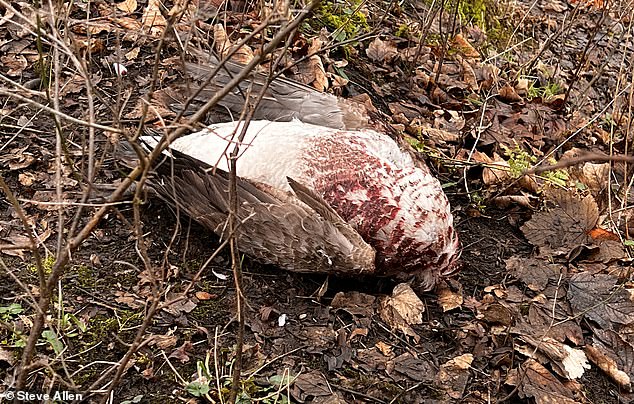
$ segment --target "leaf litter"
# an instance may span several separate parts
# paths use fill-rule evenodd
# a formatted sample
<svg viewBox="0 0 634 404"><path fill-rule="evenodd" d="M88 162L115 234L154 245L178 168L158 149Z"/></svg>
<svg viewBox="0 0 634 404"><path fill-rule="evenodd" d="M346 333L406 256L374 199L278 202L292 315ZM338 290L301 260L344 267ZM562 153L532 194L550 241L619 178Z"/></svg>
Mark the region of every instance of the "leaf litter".
<svg viewBox="0 0 634 404"><path fill-rule="evenodd" d="M464 245L468 257L482 256L462 269L479 275L478 283L450 280L430 296L418 296L406 285L390 285L382 290L355 282L355 291L333 284L336 295L326 289L313 301L307 300L303 278L296 275L250 275L255 284L244 293L256 300L249 326L256 344L244 349L255 359L279 360L280 365L268 371L269 375L290 367L300 374L292 383L291 394L299 403L328 397L334 403L355 397L398 398L405 402L422 402L433 394L442 400L485 402L491 388L498 397L531 398L536 402L586 402L584 379L591 364L609 376L620 389L617 394L622 402L631 399L631 382L634 371L632 281L627 250L606 219L606 183L614 167L609 163L587 163L567 169L569 176L552 186L553 178L519 176L517 155L506 151L518 148L539 159L547 155L551 146L563 142L571 132L582 129L589 120L568 118L562 111L563 94L545 95L544 90L559 70L539 61L528 75L512 81L507 74L518 66L497 67L481 48L476 30L469 36L466 31L450 38L455 51L439 64L440 46L414 42L406 45L395 37L377 36L363 46L367 59L359 66L348 66L338 55L312 55L288 73L293 78L321 90L343 91L352 84L372 90L388 102L377 102L379 110L391 112L391 125L409 135L415 147L429 152L437 162L451 160L447 166L436 165L444 179L452 165L464 165L470 187L507 205L497 217L457 215L465 241L480 223L499 231L503 222L512 234L478 231L473 246ZM230 324L232 301L223 294L231 281L217 277L205 278L219 293L197 290L186 296L177 288L163 297L174 302L158 317L165 327L192 327L177 337L162 326L153 331L151 349L173 349L169 357L185 364L213 350L211 344L201 351L196 346L207 344L206 337L193 344L196 326L210 330L222 322ZM117 80L132 76L139 83L148 83L138 76L149 40L163 36L167 21L158 1L126 1L115 4L118 12L99 4L99 17L85 24L78 20L70 28L76 35L98 35L115 30L121 32L127 76L100 71L90 78L108 90L114 88ZM16 179L21 198L35 201L26 208L34 223L48 223L54 216L56 202L72 202L76 186L71 171L65 171L63 201L52 190L55 181L49 167L39 167L51 145L43 139L1 152L0 161ZM123 307L141 312L151 294L153 278L185 283L192 272L186 269L165 274L140 271L117 288L103 283L101 265L94 265L97 291ZM28 40L2 49L6 75L17 77L28 72L37 57ZM168 90L179 55L163 61L160 74L165 80L165 96L154 99L152 113L163 118L175 116ZM571 8L567 3L549 1L527 14L527 23L542 26ZM65 108L80 108L86 83L77 75L64 76ZM574 143L583 150L610 139L600 124L589 124ZM214 38L221 55L236 45L235 31L201 22ZM154 213L143 217L151 240L164 246L172 243L160 233L171 233ZM297 38L289 63L324 47L320 38ZM94 234L101 249L117 239L121 218L113 218ZM125 251L134 252L133 242L105 250L103 265L123 277L127 272L113 263ZM27 239L15 220L2 220L3 243L18 245ZM29 32L16 25L11 11L6 8L1 26L16 38L29 38ZM95 53L112 51L110 43L85 37L79 48ZM209 246L199 241L176 243L192 256L202 256ZM535 248L535 255L517 255L513 248L522 233ZM243 45L233 57L245 64L253 58L255 46ZM585 113L600 105L608 91L591 91ZM153 366L137 370L142 377L158 377L159 361L152 358ZM494 238L495 246L506 243L498 255L486 249L480 236ZM472 101L484 90L494 94L480 111ZM23 2L19 10L34 22L35 10ZM416 66L411 77L403 78L400 63ZM32 233L45 242L54 227L47 225L46 230ZM581 31L576 28L566 42L583 42ZM454 197L455 209L468 211L464 198ZM356 82L337 74L344 71L360 73ZM127 118L140 118L139 109L126 109ZM242 27L247 31L257 23L254 15ZM582 88L572 88L572 100L581 98ZM202 316L196 313L208 304L211 310ZM288 316L283 327L277 322L282 313ZM394 385L401 389L397 394L388 395ZM570 157L572 148L556 157ZM120 313L120 308L109 307L108 312ZM555 51L546 48L544 60ZM301 347L300 356L289 355ZM516 54L521 60L532 54ZM71 293L82 294L79 287Z"/></svg>

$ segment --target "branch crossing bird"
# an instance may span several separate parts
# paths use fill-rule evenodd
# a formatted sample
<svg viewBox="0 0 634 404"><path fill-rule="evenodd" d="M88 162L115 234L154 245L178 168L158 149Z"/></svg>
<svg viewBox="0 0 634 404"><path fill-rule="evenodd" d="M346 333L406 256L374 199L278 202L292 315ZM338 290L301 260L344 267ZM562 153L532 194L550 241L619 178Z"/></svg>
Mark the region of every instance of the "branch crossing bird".
<svg viewBox="0 0 634 404"><path fill-rule="evenodd" d="M253 120L248 125L237 162L239 213L238 241L240 250L259 261L292 271L333 273L351 276L367 274L414 281L416 288L430 290L439 278L455 270L459 247L449 203L439 183L423 162L417 161L378 126L369 124L370 119L359 114L363 109L346 100L322 93L287 79L276 79L269 86ZM228 155L245 122L214 123L203 130L174 140L163 162L156 165L151 184L161 197L182 209L190 216L222 237L226 236L226 219L229 211L228 186ZM225 109L238 114L244 105L243 93L264 81L258 75L251 77L221 103ZM198 97L202 101L227 82L230 75L216 75ZM210 68L188 64L189 73L202 82ZM143 136L142 143L153 148L159 139L155 136Z"/></svg>

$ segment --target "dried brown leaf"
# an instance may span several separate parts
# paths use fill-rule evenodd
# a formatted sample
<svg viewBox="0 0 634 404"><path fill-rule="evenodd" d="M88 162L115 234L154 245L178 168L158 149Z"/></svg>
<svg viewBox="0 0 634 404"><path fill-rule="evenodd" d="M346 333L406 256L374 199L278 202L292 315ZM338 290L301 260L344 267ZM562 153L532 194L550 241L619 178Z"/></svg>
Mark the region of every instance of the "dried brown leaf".
<svg viewBox="0 0 634 404"><path fill-rule="evenodd" d="M465 57L470 58L479 58L480 54L460 32L453 39L453 44Z"/></svg>
<svg viewBox="0 0 634 404"><path fill-rule="evenodd" d="M537 404L562 403L567 404L572 404L576 403L574 392L562 383L543 366L533 359L528 359L522 366L522 371L514 369L510 372L506 380L506 384L517 386L518 394L520 398L533 397Z"/></svg>
<svg viewBox="0 0 634 404"><path fill-rule="evenodd" d="M174 335L153 335L152 341L149 345L155 345L161 349L165 350L174 347L178 341L178 337Z"/></svg>
<svg viewBox="0 0 634 404"><path fill-rule="evenodd" d="M167 295L168 301L171 301L172 303L164 307L164 310L172 315L177 316L184 313L188 313L197 307L197 302L189 298L186 295L174 293Z"/></svg>
<svg viewBox="0 0 634 404"><path fill-rule="evenodd" d="M11 351L5 349L0 347L0 362L4 362L12 366L15 364L15 359Z"/></svg>
<svg viewBox="0 0 634 404"><path fill-rule="evenodd" d="M28 153L18 155L14 156L14 158L10 160L9 165L9 169L13 171L14 170L19 170L25 168L29 166L34 162L35 162L35 158L32 154Z"/></svg>
<svg viewBox="0 0 634 404"><path fill-rule="evenodd" d="M436 374L433 363L416 357L410 353L405 353L389 361L387 366L390 371L390 376L394 377L392 371L398 372L417 382L431 382Z"/></svg>
<svg viewBox="0 0 634 404"><path fill-rule="evenodd" d="M524 78L519 78L521 79L518 79L517 83L514 88L518 95L522 96L526 96L530 85L530 81L528 79Z"/></svg>
<svg viewBox="0 0 634 404"><path fill-rule="evenodd" d="M60 91L60 95L65 96L71 94L76 94L82 91L86 88L86 79L81 75L77 74L68 78L64 83Z"/></svg>
<svg viewBox="0 0 634 404"><path fill-rule="evenodd" d="M626 374L630 381L630 384L634 379L634 341L632 338L632 330L634 327L631 326L627 327L622 327L618 332L610 330L593 329L594 333L592 346L599 350L605 356L611 360L616 365L618 369ZM632 386L631 384L625 388L632 392ZM621 376L616 379L622 381L626 380ZM613 370L616 375L621 374Z"/></svg>
<svg viewBox="0 0 634 404"><path fill-rule="evenodd" d="M511 179L510 168L509 163L496 153L494 153L494 157L492 160L483 154L478 157L489 161L482 161L490 166L483 168L482 179L485 185L489 186L504 183Z"/></svg>
<svg viewBox="0 0 634 404"><path fill-rule="evenodd" d="M18 176L18 181L24 186L31 186L35 180L36 178L34 174L30 172L26 172L24 173L20 173Z"/></svg>
<svg viewBox="0 0 634 404"><path fill-rule="evenodd" d="M512 310L508 307L499 303L490 303L482 306L479 310L479 315L478 317L490 324L497 324L505 326L510 326L514 321L514 314Z"/></svg>
<svg viewBox="0 0 634 404"><path fill-rule="evenodd" d="M48 211L56 211L59 207L60 204L65 204L69 205L74 201L70 198L69 193L63 192L61 201L57 199L57 195L55 191L36 191L32 198L31 202L35 205L37 209Z"/></svg>
<svg viewBox="0 0 634 404"><path fill-rule="evenodd" d="M543 248L561 251L566 254L572 249L589 241L588 231L595 227L599 217L597 205L592 196L589 195L581 199L576 196L571 192L563 190L555 190L549 195L549 199L554 203L554 207L549 210L535 213L532 218L520 228L531 244Z"/></svg>
<svg viewBox="0 0 634 404"><path fill-rule="evenodd" d="M140 308L144 306L145 302L136 296L130 293L121 291L115 291L114 295L118 297L114 298L117 303L124 304L132 309L136 309Z"/></svg>
<svg viewBox="0 0 634 404"><path fill-rule="evenodd" d="M395 287L391 296L382 299L379 311L381 318L394 329L399 329L405 334L413 337L416 341L419 337L409 325L422 323L422 314L426 307L407 283L401 283Z"/></svg>
<svg viewBox="0 0 634 404"><path fill-rule="evenodd" d="M140 47L136 47L124 54L126 60L130 61L136 59L138 55L140 52Z"/></svg>
<svg viewBox="0 0 634 404"><path fill-rule="evenodd" d="M598 164L592 163L585 163L582 168L579 180L589 188L593 193L598 194L607 186L607 182L610 171L610 163L604 163Z"/></svg>
<svg viewBox="0 0 634 404"><path fill-rule="evenodd" d="M372 60L376 62L381 62L385 63L391 61L397 54L397 48L391 43L387 41L384 41L377 37L376 39L369 44L366 50L367 56Z"/></svg>
<svg viewBox="0 0 634 404"><path fill-rule="evenodd" d="M368 318L372 317L376 308L375 304L376 302L376 297L355 291L350 292L338 292L333 299L331 303L332 308L341 309L351 314Z"/></svg>
<svg viewBox="0 0 634 404"><path fill-rule="evenodd" d="M136 10L137 6L137 0L125 0L121 2L116 4L117 9L126 13L132 13Z"/></svg>
<svg viewBox="0 0 634 404"><path fill-rule="evenodd" d="M161 0L148 0L148 4L144 11L141 22L144 29L148 32L151 37L156 38L160 38L167 25L167 21L163 16L160 10L161 4Z"/></svg>
<svg viewBox="0 0 634 404"><path fill-rule="evenodd" d="M615 323L623 325L634 324L634 304L628 291L623 287L618 285L618 278L609 274L595 274L587 272L582 272L572 276L570 280L568 295L572 309L576 315L582 315L592 320L605 330L614 329Z"/></svg>
<svg viewBox="0 0 634 404"><path fill-rule="evenodd" d="M443 312L445 312L461 307L464 301L462 293L454 291L449 288L445 286L441 286L437 292L438 296L438 301L443 309Z"/></svg>
<svg viewBox="0 0 634 404"><path fill-rule="evenodd" d="M551 11L557 13L561 13L567 10L568 10L569 7L567 3L563 1L557 0L550 0L546 2L545 1L542 7L544 11Z"/></svg>
<svg viewBox="0 0 634 404"><path fill-rule="evenodd" d="M519 96L513 87L508 84L504 85L499 91L499 95L501 99L507 102L512 103L518 103L523 101L522 97Z"/></svg>
<svg viewBox="0 0 634 404"><path fill-rule="evenodd" d="M20 76L24 70L28 65L27 59L21 54L9 53L11 54L4 55L0 57L0 63L1 61L3 66L9 69L6 74L9 76Z"/></svg>
<svg viewBox="0 0 634 404"><path fill-rule="evenodd" d="M584 350L589 360L593 363L622 388L627 391L632 391L631 379L627 373L619 369L618 365L613 359L597 348L591 345L586 345Z"/></svg>
<svg viewBox="0 0 634 404"><path fill-rule="evenodd" d="M318 55L313 55L307 60L298 65L299 70L296 78L304 84L312 86L321 92L325 91L328 87L328 80L321 59Z"/></svg>
<svg viewBox="0 0 634 404"><path fill-rule="evenodd" d="M441 141L439 142L444 142L455 143L460 139L459 135L446 130L433 128L425 127L425 125L421 125L421 133L436 142Z"/></svg>
<svg viewBox="0 0 634 404"><path fill-rule="evenodd" d="M385 356L389 357L393 355L392 345L390 345L382 341L378 341L375 345L378 350Z"/></svg>
<svg viewBox="0 0 634 404"><path fill-rule="evenodd" d="M193 344L189 341L185 341L182 345L174 350L168 357L176 359L182 363L187 363L190 359L189 353L193 348Z"/></svg>
<svg viewBox="0 0 634 404"><path fill-rule="evenodd" d="M461 63L463 70L463 79L467 85L469 90L476 92L479 88L476 73L471 65L468 61L463 59Z"/></svg>
<svg viewBox="0 0 634 404"><path fill-rule="evenodd" d="M504 195L502 196L496 197L491 200L497 207L502 208L507 208L515 204L529 209L533 209L534 207L531 202L531 197L527 195Z"/></svg>
<svg viewBox="0 0 634 404"><path fill-rule="evenodd" d="M456 357L441 365L440 369L435 378L435 385L443 390L452 400L460 400L462 397L470 375L470 368L474 358L474 355L468 353Z"/></svg>
<svg viewBox="0 0 634 404"><path fill-rule="evenodd" d="M225 29L223 25L219 23L214 25L213 29L215 50L223 59L231 47L231 43L228 37Z"/></svg>
<svg viewBox="0 0 634 404"><path fill-rule="evenodd" d="M295 380L293 387L291 392L294 398L303 403L309 396L315 397L326 396L331 396L331 391L325 378L319 371L311 371L309 372L300 374Z"/></svg>
<svg viewBox="0 0 634 404"><path fill-rule="evenodd" d="M212 294L204 291L197 291L195 294L196 298L202 301L210 300L218 298L216 294Z"/></svg>
<svg viewBox="0 0 634 404"><path fill-rule="evenodd" d="M567 378L570 380L582 377L586 369L590 368L587 358L582 350L573 348L568 345L549 337L535 338L534 334L524 334L519 337L531 346L530 350L536 350L544 355L549 361L554 370L563 377Z"/></svg>
<svg viewBox="0 0 634 404"><path fill-rule="evenodd" d="M126 36L130 33L140 30L144 26L141 22L136 19L129 17L121 17L111 20L117 24L122 28L123 28L127 31ZM111 25L107 25L98 25L93 28L97 32L92 32L92 28L90 33L96 34L102 31L108 31L112 30Z"/></svg>
<svg viewBox="0 0 634 404"><path fill-rule="evenodd" d="M551 264L543 260L531 258L526 258L512 257L506 261L506 269L513 275L525 283L528 288L535 292L541 292L545 289L549 282L556 283L565 268L563 265L555 264Z"/></svg>

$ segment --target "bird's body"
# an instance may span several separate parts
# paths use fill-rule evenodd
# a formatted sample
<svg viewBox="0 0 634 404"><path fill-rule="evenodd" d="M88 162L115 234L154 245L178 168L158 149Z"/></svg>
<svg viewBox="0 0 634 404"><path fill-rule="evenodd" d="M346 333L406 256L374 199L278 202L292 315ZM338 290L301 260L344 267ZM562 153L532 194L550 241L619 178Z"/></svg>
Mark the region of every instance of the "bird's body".
<svg viewBox="0 0 634 404"><path fill-rule="evenodd" d="M345 241L324 248L319 237L333 237L307 228L301 214L293 218L285 217L279 223L271 222L276 216L266 217L271 230L268 236L262 218L252 214L254 202L241 199L252 216L245 221L240 245L257 258L266 256L264 261L297 271L312 271L354 273L351 269L336 270L333 265L350 265L353 250L367 261L355 271L404 279L416 277L420 288L430 289L440 275L451 271L458 253L458 242L448 201L437 179L433 177L425 165L418 164L388 136L372 129L350 130L313 125L294 119L287 122L253 121L249 124L237 164L237 176L255 185L258 190L275 196L280 203L302 205L303 212L334 222L343 219L347 226L335 225ZM236 123L213 124L202 131L178 139L169 147L187 156L188 166L200 161L203 167L216 167L222 171L228 170L227 156L233 148L234 133L240 133ZM218 203L209 203L209 185L191 184L202 180L192 177L209 176L203 182L213 181L213 170L197 171L190 167L187 174L179 173L177 203L196 219L205 213L205 209L219 210ZM311 238L301 251L291 247L297 237ZM297 222L296 233L279 232L279 226L289 226L289 220ZM249 233L249 223L258 222L258 236ZM218 233L222 217L207 226ZM322 263L309 268L300 268L309 265L318 257ZM199 189L187 197L187 187ZM277 214L281 220L285 209L277 209ZM368 245L377 253L369 256ZM334 216L327 212L330 208L336 212ZM274 250L261 253L263 249ZM272 244L270 238L277 238ZM366 262L373 259L373 265Z"/></svg>

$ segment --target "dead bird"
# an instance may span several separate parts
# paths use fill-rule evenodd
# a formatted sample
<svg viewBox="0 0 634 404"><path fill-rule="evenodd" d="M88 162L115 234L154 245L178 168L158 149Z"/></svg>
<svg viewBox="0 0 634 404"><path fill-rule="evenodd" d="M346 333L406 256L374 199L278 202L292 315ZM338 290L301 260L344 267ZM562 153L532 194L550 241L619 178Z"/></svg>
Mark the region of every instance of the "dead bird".
<svg viewBox="0 0 634 404"><path fill-rule="evenodd" d="M354 118L355 106L345 107L345 101L310 89L300 84L285 79L272 81L254 121L249 123L237 163L240 226L238 232L239 248L255 259L292 271L335 273L348 275L369 274L413 281L420 290L432 289L438 278L454 271L459 253L459 245L448 201L439 182L422 162L416 161L388 135L363 123L370 121L365 117ZM244 123L230 122L213 124L201 131L177 139L170 146L169 158L157 166L152 185L161 196L222 237L226 235L225 221L229 211L227 163L233 135ZM234 92L222 106L232 110L245 102ZM153 148L158 139L147 135L141 141ZM320 126L320 111L324 112L324 123ZM216 86L228 80L220 78Z"/></svg>

